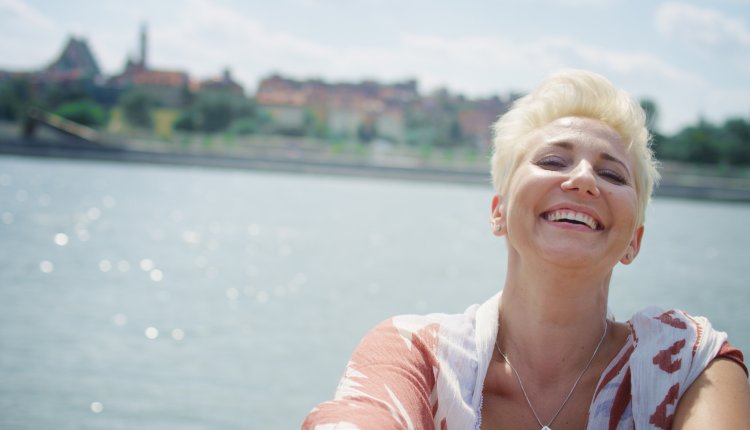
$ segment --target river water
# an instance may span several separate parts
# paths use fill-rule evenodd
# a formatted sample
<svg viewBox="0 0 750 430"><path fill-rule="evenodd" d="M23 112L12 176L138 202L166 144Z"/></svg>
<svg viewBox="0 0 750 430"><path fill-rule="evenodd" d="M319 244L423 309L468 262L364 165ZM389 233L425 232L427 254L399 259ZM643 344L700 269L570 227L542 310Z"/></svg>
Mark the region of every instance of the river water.
<svg viewBox="0 0 750 430"><path fill-rule="evenodd" d="M498 292L504 275L505 243L487 233L491 187L173 167L0 157L0 428L27 429L297 429L308 409L331 397L350 352L370 327L388 316L402 313L457 312ZM750 205L659 198L650 206L642 253L633 265L615 269L609 303L618 320L647 305L681 308L710 318L715 327L729 332L732 343L750 352L747 267L750 262Z"/></svg>

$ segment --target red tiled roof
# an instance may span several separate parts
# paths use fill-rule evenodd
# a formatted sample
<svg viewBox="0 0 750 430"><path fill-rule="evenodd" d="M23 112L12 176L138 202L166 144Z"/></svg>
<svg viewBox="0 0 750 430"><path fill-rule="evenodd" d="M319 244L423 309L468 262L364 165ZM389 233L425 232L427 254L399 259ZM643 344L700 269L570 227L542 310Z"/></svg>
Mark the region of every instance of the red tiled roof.
<svg viewBox="0 0 750 430"><path fill-rule="evenodd" d="M160 86L179 87L188 84L188 76L183 72L173 71L147 70L135 73L133 77L133 83L137 85L149 85Z"/></svg>

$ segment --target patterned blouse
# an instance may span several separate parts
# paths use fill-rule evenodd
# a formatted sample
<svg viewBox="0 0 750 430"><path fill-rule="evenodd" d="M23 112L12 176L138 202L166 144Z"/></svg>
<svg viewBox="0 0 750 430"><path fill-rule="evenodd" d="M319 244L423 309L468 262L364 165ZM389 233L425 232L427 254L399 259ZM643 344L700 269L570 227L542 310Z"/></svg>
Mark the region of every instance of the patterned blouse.
<svg viewBox="0 0 750 430"><path fill-rule="evenodd" d="M498 327L500 293L481 305L473 305L462 314L441 314L397 316L384 321L369 332L356 349L347 365L333 400L322 403L311 411L302 425L303 430L354 429L480 429L483 385L492 354ZM713 358L722 357L734 360L747 372L741 352L727 343L727 335L712 328L708 320L676 310L665 311L651 307L637 313L627 322L631 332L625 344L602 374L589 409L587 429L670 429L678 400Z"/></svg>

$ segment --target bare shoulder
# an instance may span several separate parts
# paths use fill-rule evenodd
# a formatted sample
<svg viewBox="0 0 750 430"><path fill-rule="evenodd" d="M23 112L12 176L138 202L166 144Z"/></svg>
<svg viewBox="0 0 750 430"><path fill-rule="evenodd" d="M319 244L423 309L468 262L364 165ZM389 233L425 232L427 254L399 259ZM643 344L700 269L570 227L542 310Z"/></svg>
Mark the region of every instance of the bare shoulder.
<svg viewBox="0 0 750 430"><path fill-rule="evenodd" d="M731 360L719 358L713 360L687 390L681 399L676 410L672 429L700 429L713 428L717 429L732 428L750 428L750 387L747 376L740 365Z"/></svg>

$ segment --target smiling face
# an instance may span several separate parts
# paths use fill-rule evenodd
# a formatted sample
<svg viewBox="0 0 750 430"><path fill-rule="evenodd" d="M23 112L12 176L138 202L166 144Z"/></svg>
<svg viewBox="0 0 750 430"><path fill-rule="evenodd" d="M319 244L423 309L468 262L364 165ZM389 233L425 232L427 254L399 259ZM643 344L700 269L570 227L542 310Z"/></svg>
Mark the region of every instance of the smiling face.
<svg viewBox="0 0 750 430"><path fill-rule="evenodd" d="M517 254L539 257L558 264L613 267L618 260L628 264L637 255L643 226L637 226L638 206L633 163L619 134L605 123L589 118L567 117L558 119L537 130L530 138L528 150L519 166L511 177L508 192L494 208L495 214L503 217L509 245Z"/></svg>

